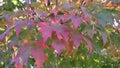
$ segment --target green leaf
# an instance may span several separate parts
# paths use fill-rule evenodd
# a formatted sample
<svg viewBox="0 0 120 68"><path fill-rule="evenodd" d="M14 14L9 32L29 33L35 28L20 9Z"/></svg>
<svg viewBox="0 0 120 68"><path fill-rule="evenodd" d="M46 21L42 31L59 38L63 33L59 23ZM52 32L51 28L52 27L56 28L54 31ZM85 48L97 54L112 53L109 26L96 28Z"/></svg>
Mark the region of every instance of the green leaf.
<svg viewBox="0 0 120 68"><path fill-rule="evenodd" d="M113 21L112 14L115 14L111 11L107 10L103 10L95 14L98 19L99 23L102 27L105 27L107 22L109 22L112 26L114 21L114 19Z"/></svg>

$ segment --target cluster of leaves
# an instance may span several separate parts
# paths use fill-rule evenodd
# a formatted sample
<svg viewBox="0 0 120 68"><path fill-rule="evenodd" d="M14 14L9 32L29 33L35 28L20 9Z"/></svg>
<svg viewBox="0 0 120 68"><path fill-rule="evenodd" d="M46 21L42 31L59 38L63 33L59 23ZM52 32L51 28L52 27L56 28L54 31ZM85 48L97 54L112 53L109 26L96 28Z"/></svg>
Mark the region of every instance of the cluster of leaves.
<svg viewBox="0 0 120 68"><path fill-rule="evenodd" d="M110 45L120 45L119 41L120 39L120 27L119 29L120 15L118 10L120 6L116 4L116 1L117 0L107 1L106 2L83 0L84 1L77 0L79 1L73 1L69 3L65 1L63 0L63 1L56 0L56 2L50 2L50 0L44 0L48 2L46 6L42 1L38 2L31 0L27 0L24 4L22 3L18 0L12 1L14 0L9 0L1 7L4 8L4 5L10 6L11 5L15 7L10 7L6 9L1 9L5 11L6 12L2 12L0 17L2 22L3 21L7 24L3 24L7 27L0 27L0 39L1 53L8 53L7 55L8 57L3 57L3 59L10 58L10 59L4 62L8 62L7 66L12 68L11 62L14 62L14 67L17 68L21 68L25 67L29 68L32 66L34 66L38 68L43 68L41 67L48 68L48 67L55 68L64 68L83 67L95 67L99 68L107 66L103 64L107 62L109 62L109 58L106 58L101 55L101 49ZM111 9L107 8L111 6L107 5L111 2L111 4L115 4L117 5L118 8L118 9ZM109 67L110 66L115 66L111 64L106 65ZM13 12L16 8L17 8L17 10ZM92 65L90 63L94 62ZM67 3L61 3L65 2ZM118 25L115 24L117 23ZM107 61L102 61L105 60ZM119 61L118 64L119 66Z"/></svg>
<svg viewBox="0 0 120 68"><path fill-rule="evenodd" d="M21 9L26 6L25 5L25 4L18 0L2 0L4 1L0 3L2 4L0 7L0 11L6 11L4 12L8 11L12 11L17 8Z"/></svg>

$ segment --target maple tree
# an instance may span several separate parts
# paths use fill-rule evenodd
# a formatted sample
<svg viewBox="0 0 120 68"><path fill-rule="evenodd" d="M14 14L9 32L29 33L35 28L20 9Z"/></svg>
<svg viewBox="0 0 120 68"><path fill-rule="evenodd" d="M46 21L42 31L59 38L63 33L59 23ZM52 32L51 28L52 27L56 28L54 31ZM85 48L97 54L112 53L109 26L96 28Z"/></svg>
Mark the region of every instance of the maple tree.
<svg viewBox="0 0 120 68"><path fill-rule="evenodd" d="M23 67L30 68L30 66L34 66L37 68L44 68L42 67L49 68L47 67L56 68L64 68L81 67L85 67L86 65L86 68L91 66L90 62L95 62L95 64L93 64L93 68L95 66L99 68L104 67L105 67L104 62L101 61L107 58L103 58L104 54L102 56L102 54L101 50L110 46L114 46L112 45L118 46L120 45L119 40L120 42L120 26L119 28L120 16L119 12L120 8L119 1L115 0L108 0L104 1L100 0L92 0L94 1L86 0L58 0L54 1L50 0L26 0L22 3L21 1L17 0L4 0L3 4L0 9L2 12L0 16L1 20L0 27L0 39L1 53L2 53L6 52L8 56L7 58L11 58L9 61L8 67L23 68ZM76 63L75 61L79 62L81 64ZM67 66L63 65L64 63L68 65ZM109 56L107 59L110 60ZM84 61L88 61L88 63L86 62ZM108 66L110 66L109 63ZM8 52L11 51L10 53ZM56 61L58 60L59 62Z"/></svg>

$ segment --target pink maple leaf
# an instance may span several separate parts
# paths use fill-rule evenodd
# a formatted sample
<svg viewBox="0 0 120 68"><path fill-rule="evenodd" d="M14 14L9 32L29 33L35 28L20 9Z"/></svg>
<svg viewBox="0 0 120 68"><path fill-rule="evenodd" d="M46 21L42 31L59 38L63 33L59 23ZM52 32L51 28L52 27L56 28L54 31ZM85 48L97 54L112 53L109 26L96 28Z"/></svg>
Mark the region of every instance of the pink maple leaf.
<svg viewBox="0 0 120 68"><path fill-rule="evenodd" d="M20 32L22 28L22 26L20 25L15 27L16 33L17 38L18 37Z"/></svg>
<svg viewBox="0 0 120 68"><path fill-rule="evenodd" d="M53 30L54 31L55 31L59 40L63 39L67 41L68 39L69 31L72 29L70 27L64 24L59 24L61 23L57 20L52 20L51 23L52 23L51 27ZM62 38L61 39L61 37L62 37Z"/></svg>
<svg viewBox="0 0 120 68"><path fill-rule="evenodd" d="M57 35L57 36L59 39L60 40L64 38L67 42L68 38L69 32L71 28L65 25L58 24L54 24L51 26L53 29L53 31L55 31ZM62 36L63 36L63 37L62 38Z"/></svg>
<svg viewBox="0 0 120 68"><path fill-rule="evenodd" d="M39 45L41 44L33 46L27 45L20 46L20 50L16 56L14 57L13 58L13 62L15 62L15 67L18 68L23 68L23 65L26 65L28 61L29 56L33 56L34 60L35 58L35 63L37 66L37 68L42 68L42 66L45 60L47 60L47 58L43 50L43 47L41 47L42 46L44 46L42 42L41 45L41 46Z"/></svg>
<svg viewBox="0 0 120 68"><path fill-rule="evenodd" d="M62 35L58 32L56 32L57 37L59 40L63 39Z"/></svg>
<svg viewBox="0 0 120 68"><path fill-rule="evenodd" d="M52 13L56 16L58 12L58 11L54 9L49 12Z"/></svg>
<svg viewBox="0 0 120 68"><path fill-rule="evenodd" d="M64 22L65 22L69 19L68 16L64 15L60 15L62 16L59 16L59 19L63 21Z"/></svg>
<svg viewBox="0 0 120 68"><path fill-rule="evenodd" d="M37 46L33 48L31 52L31 54L34 58L35 59L35 63L37 66L37 68L42 68L44 61L48 59L47 58L43 50L44 49L40 49L40 46Z"/></svg>
<svg viewBox="0 0 120 68"><path fill-rule="evenodd" d="M71 19L74 26L76 28L80 25L81 21L81 17L73 15L70 15L70 19Z"/></svg>
<svg viewBox="0 0 120 68"><path fill-rule="evenodd" d="M42 36L45 42L49 37L50 39L52 36L52 32L56 32L57 36L59 40L63 39L68 40L68 38L70 27L65 25L60 24L59 22L55 20L51 20L51 22L50 23L46 22L41 22L38 24L37 25L37 26L41 26L42 27L38 30L41 32L42 32Z"/></svg>
<svg viewBox="0 0 120 68"><path fill-rule="evenodd" d="M47 39L50 38L51 38L52 34L52 30L49 23L47 22L39 22L41 23L37 24L37 26L41 26L42 27L38 30L41 32L42 32L42 36L44 40L45 43Z"/></svg>
<svg viewBox="0 0 120 68"><path fill-rule="evenodd" d="M37 42L38 46L40 46L40 48L44 49L45 48L49 49L49 48L46 44L45 42L39 40L35 41Z"/></svg>
<svg viewBox="0 0 120 68"><path fill-rule="evenodd" d="M81 34L77 33L78 32L74 32L74 33L71 38L71 39L74 43L76 47L77 49L82 41L82 37Z"/></svg>
<svg viewBox="0 0 120 68"><path fill-rule="evenodd" d="M65 45L63 41L61 40L57 41L55 41L52 43L52 47L56 50L57 54L60 55L62 51L65 47Z"/></svg>
<svg viewBox="0 0 120 68"><path fill-rule="evenodd" d="M28 20L26 24L29 25L29 24L34 25L35 25L35 24L34 20Z"/></svg>

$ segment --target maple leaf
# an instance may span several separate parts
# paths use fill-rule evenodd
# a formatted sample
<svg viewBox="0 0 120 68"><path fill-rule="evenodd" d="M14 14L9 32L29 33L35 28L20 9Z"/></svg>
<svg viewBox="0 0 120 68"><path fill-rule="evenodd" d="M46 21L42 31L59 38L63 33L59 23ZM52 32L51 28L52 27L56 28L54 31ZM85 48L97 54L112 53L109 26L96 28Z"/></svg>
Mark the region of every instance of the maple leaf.
<svg viewBox="0 0 120 68"><path fill-rule="evenodd" d="M49 49L49 48L45 43L45 42L39 40L35 41L37 42L38 46L40 46L40 48L44 49L45 48Z"/></svg>
<svg viewBox="0 0 120 68"><path fill-rule="evenodd" d="M54 32L55 31L59 40L63 39L67 41L68 39L69 32L71 28L70 27L63 24L56 24L58 23L51 25L52 28ZM56 22L55 20L54 22ZM61 37L62 37L62 38L61 39Z"/></svg>
<svg viewBox="0 0 120 68"><path fill-rule="evenodd" d="M62 51L65 47L65 45L63 41L61 40L57 41L53 41L52 46L56 51L58 55L60 55Z"/></svg>
<svg viewBox="0 0 120 68"><path fill-rule="evenodd" d="M52 31L51 27L50 27L48 22L39 22L41 23L37 24L37 26L41 26L42 27L38 30L41 32L42 32L42 36L44 40L45 43L47 39L50 38L51 38L52 32Z"/></svg>
<svg viewBox="0 0 120 68"><path fill-rule="evenodd" d="M60 40L64 38L66 40L68 40L68 38L70 27L69 27L65 25L60 24L58 23L60 22L51 20L50 24L49 22L41 22L37 24L37 26L41 26L42 27L38 30L41 32L42 32L42 36L45 42L48 38L51 38L52 36L52 32L56 32L58 39Z"/></svg>
<svg viewBox="0 0 120 68"><path fill-rule="evenodd" d="M66 15L62 15L58 17L60 18L59 19L63 21L63 22L67 22L69 18L70 17Z"/></svg>
<svg viewBox="0 0 120 68"><path fill-rule="evenodd" d="M93 45L91 41L87 38L84 36L82 36L85 41L87 42L88 46L90 52L88 53L92 53L93 49Z"/></svg>
<svg viewBox="0 0 120 68"><path fill-rule="evenodd" d="M95 14L96 18L97 18L100 25L105 28L106 25L107 24L107 22L110 23L110 25L113 25L114 23L113 15L112 14L116 14L116 13L107 10L104 10ZM113 13L111 14L111 13Z"/></svg>
<svg viewBox="0 0 120 68"><path fill-rule="evenodd" d="M74 43L76 47L77 49L82 41L82 37L80 33L74 32L74 33L71 38L71 39Z"/></svg>
<svg viewBox="0 0 120 68"><path fill-rule="evenodd" d="M35 24L34 20L27 20L26 25L27 23L27 27L29 24L34 26Z"/></svg>
<svg viewBox="0 0 120 68"><path fill-rule="evenodd" d="M63 41L61 41L64 37L65 40L69 40L68 39L69 32L68 31L69 29L70 28L64 25L59 24L59 22L57 21L52 20L50 23L46 22L42 22L38 24L37 25L41 26L40 30L38 30L42 32L42 36L44 39L45 42L48 38L49 36L51 39L52 35L52 32L56 32L57 38L58 36L59 41L53 41L52 45L55 50L56 50L59 56L64 48L64 44L65 45Z"/></svg>
<svg viewBox="0 0 120 68"><path fill-rule="evenodd" d="M27 26L31 25L29 24L34 25L34 21L30 20L18 20L14 22L16 34L16 36L19 36L19 32L20 33L23 26Z"/></svg>
<svg viewBox="0 0 120 68"><path fill-rule="evenodd" d="M71 19L74 26L76 28L80 25L81 21L81 17L80 16L70 15L70 19Z"/></svg>
<svg viewBox="0 0 120 68"><path fill-rule="evenodd" d="M20 25L15 27L16 33L17 38L18 37L20 32L22 28L22 26Z"/></svg>
<svg viewBox="0 0 120 68"><path fill-rule="evenodd" d="M63 38L61 34L58 32L56 32L57 38L60 40Z"/></svg>
<svg viewBox="0 0 120 68"><path fill-rule="evenodd" d="M23 65L26 65L29 57L32 56L33 56L34 60L35 58L35 63L37 66L37 68L42 68L42 66L45 60L47 60L47 58L44 52L42 47L40 46L43 46L43 43L40 45L41 44L33 46L27 45L20 46L20 50L17 55L13 58L13 62L15 62L15 67L18 68L23 68Z"/></svg>
<svg viewBox="0 0 120 68"><path fill-rule="evenodd" d="M31 54L34 58L35 59L35 63L37 66L37 68L42 68L44 61L48 59L47 58L43 50L39 48L41 47L39 46L35 47L34 47L31 52Z"/></svg>
<svg viewBox="0 0 120 68"><path fill-rule="evenodd" d="M58 13L58 11L54 9L49 11L51 12L49 13L52 13L56 16Z"/></svg>
<svg viewBox="0 0 120 68"><path fill-rule="evenodd" d="M26 45L27 46L21 46L20 48L20 52L17 54L18 55L13 58L13 62L15 62L15 68L22 68L24 64L25 65L26 65L29 57L30 55L30 50L31 50L30 46Z"/></svg>

